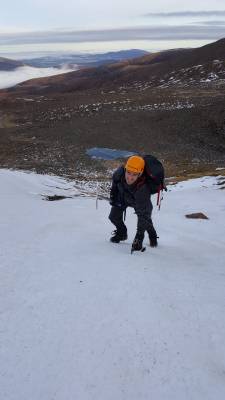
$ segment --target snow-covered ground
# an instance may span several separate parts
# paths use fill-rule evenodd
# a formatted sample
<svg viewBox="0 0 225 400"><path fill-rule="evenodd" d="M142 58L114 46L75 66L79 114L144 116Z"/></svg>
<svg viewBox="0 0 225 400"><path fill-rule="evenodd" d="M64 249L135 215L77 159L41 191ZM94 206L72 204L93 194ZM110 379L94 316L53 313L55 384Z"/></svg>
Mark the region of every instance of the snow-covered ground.
<svg viewBox="0 0 225 400"><path fill-rule="evenodd" d="M153 218L160 238L158 249L148 247L145 253L130 254L130 247L135 233L136 217L130 209L127 215L129 238L125 243L117 245L108 242L112 226L108 220L109 206L105 200L99 201L97 211L95 198L76 197L59 201L45 201L43 195L65 194L69 196L77 193L72 184L59 178L4 170L0 170L0 202L1 206L0 237L0 399L5 400L208 400L224 400L225 394L225 190L221 190L217 178L205 178L184 182L170 188L164 199L159 213L155 206ZM210 220L194 220L185 218L185 214L199 211L205 213Z"/></svg>

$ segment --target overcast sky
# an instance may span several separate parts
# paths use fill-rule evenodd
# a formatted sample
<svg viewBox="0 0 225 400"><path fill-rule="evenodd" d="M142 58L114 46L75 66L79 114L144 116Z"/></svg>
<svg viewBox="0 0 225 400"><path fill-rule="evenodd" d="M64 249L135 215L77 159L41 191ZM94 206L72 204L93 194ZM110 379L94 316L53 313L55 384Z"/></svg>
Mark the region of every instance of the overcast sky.
<svg viewBox="0 0 225 400"><path fill-rule="evenodd" d="M0 56L17 52L80 51L101 51L135 48L142 48L150 51L178 47L196 47L216 40L225 37L225 0L192 0L180 2L172 0L158 0L154 3L147 0L130 1L130 0L28 0L0 0Z"/></svg>

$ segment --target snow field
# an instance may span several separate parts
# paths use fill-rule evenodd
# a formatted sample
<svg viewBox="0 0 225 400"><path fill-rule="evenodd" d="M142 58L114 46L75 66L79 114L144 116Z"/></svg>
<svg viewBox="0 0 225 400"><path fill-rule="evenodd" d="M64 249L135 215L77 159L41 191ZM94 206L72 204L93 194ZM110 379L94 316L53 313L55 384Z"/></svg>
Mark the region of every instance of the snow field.
<svg viewBox="0 0 225 400"><path fill-rule="evenodd" d="M158 249L148 247L145 253L130 254L131 243L135 234L136 218L131 209L127 211L128 241L118 245L108 242L113 227L107 219L109 208L107 201L99 201L99 208L95 209L95 199L77 198L52 202L44 201L41 195L61 192L55 187L72 188L68 183L59 178L4 170L0 170L1 195L0 243L0 374L1 400L71 400L75 398L81 400L149 400L223 400L225 392L225 297L224 293L225 281L224 191L218 189L216 178L205 177L171 186L162 203L161 212L157 211L153 197L154 210L153 221L160 237ZM203 211L210 220L190 220L185 218L185 213Z"/></svg>

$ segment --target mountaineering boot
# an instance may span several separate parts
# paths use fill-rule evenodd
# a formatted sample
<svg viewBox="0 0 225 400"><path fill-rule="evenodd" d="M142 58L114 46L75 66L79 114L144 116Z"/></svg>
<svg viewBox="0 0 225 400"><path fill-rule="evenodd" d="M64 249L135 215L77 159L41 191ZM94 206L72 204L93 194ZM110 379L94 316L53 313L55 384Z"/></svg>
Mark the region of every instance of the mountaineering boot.
<svg viewBox="0 0 225 400"><path fill-rule="evenodd" d="M148 232L149 237L150 247L156 247L158 246L158 242L157 240L158 238L155 230L150 231L152 232Z"/></svg>
<svg viewBox="0 0 225 400"><path fill-rule="evenodd" d="M136 235L132 244L131 253L135 251L144 251L143 245L144 235L143 233L136 233Z"/></svg>
<svg viewBox="0 0 225 400"><path fill-rule="evenodd" d="M125 225L121 227L117 227L117 229L112 233L113 235L110 239L111 242L114 243L119 243L120 241L124 241L126 240L128 236L127 235L127 229Z"/></svg>

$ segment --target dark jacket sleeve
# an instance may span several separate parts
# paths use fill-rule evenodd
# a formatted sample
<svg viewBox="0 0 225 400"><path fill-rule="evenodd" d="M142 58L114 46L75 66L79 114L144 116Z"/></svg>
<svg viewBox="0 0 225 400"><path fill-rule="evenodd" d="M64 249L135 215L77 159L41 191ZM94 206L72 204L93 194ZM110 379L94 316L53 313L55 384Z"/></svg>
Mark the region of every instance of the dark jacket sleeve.
<svg viewBox="0 0 225 400"><path fill-rule="evenodd" d="M112 183L110 191L110 205L115 206L117 200L118 194L118 190L117 185L113 180Z"/></svg>
<svg viewBox="0 0 225 400"><path fill-rule="evenodd" d="M113 174L112 181L112 183L110 191L110 205L115 206L121 207L122 205L121 192L120 194L119 188L120 182L122 177L124 173L124 171L123 167L119 167Z"/></svg>
<svg viewBox="0 0 225 400"><path fill-rule="evenodd" d="M151 232L153 226L152 223L151 216L153 207L152 205L150 192L150 188L145 184L144 185L137 189L135 193L135 211L137 215L137 233L143 236L145 231Z"/></svg>

